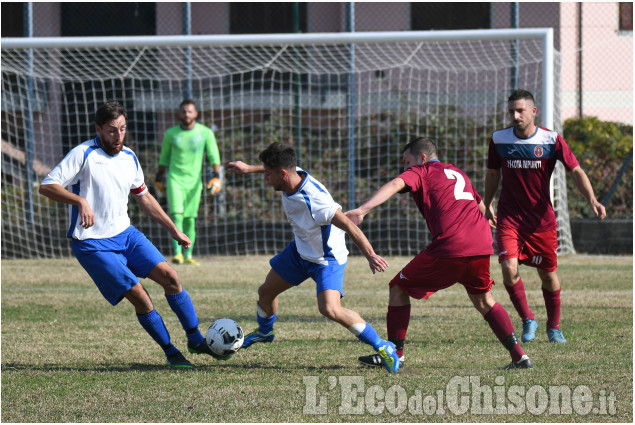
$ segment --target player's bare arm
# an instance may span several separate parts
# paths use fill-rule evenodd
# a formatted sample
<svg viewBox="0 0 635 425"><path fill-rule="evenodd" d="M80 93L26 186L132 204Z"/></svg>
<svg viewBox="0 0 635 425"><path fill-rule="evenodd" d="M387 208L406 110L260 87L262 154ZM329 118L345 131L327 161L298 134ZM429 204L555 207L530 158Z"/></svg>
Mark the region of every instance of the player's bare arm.
<svg viewBox="0 0 635 425"><path fill-rule="evenodd" d="M160 224L169 231L171 235L179 244L185 248L191 247L191 241L185 234L178 230L178 229L171 219L152 195L147 191L144 195L135 195L134 198L140 206L152 219Z"/></svg>
<svg viewBox="0 0 635 425"><path fill-rule="evenodd" d="M383 186L367 201L359 207L353 210L347 211L345 214L354 224L359 225L367 214L374 208L380 205L404 189L406 185L403 179L397 177Z"/></svg>
<svg viewBox="0 0 635 425"><path fill-rule="evenodd" d="M500 169L488 169L486 174L485 185L485 191L483 199L485 210L484 215L488 220L491 227L495 227L497 223L497 218L493 206L493 201L499 187L502 177Z"/></svg>
<svg viewBox="0 0 635 425"><path fill-rule="evenodd" d="M87 229L95 224L95 217L92 208L86 199L69 191L60 185L58 184L46 184L40 186L39 193L57 202L61 202L67 204L76 205L78 208L78 217L80 220L80 224L83 228Z"/></svg>
<svg viewBox="0 0 635 425"><path fill-rule="evenodd" d="M233 173L238 174L244 174L260 172L260 173L264 172L264 167L262 164L258 165L253 165L247 164L242 161L231 161L226 166L226 170Z"/></svg>
<svg viewBox="0 0 635 425"><path fill-rule="evenodd" d="M603 220L606 216L606 211L605 206L600 203L596 198L594 194L593 188L588 177L584 171L580 166L576 166L571 172L575 184L580 192L590 204L595 216L600 220Z"/></svg>
<svg viewBox="0 0 635 425"><path fill-rule="evenodd" d="M345 231L359 248L368 260L370 268L373 274L376 272L383 272L388 266L387 261L375 253L369 241L361 230L338 209L331 222L332 224Z"/></svg>

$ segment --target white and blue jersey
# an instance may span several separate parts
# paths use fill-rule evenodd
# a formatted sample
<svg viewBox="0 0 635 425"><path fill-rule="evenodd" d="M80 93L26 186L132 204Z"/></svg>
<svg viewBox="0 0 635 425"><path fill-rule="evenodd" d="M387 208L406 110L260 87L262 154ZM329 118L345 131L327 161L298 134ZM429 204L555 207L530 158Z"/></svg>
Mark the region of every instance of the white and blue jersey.
<svg viewBox="0 0 635 425"><path fill-rule="evenodd" d="M282 193L282 203L285 214L293 229L297 251L301 258L310 262L324 265L336 263L341 265L346 263L348 252L345 242L345 232L330 223L334 216L341 207L332 197L323 185L312 177L305 171L298 168L298 173L304 178L299 188L292 194Z"/></svg>
<svg viewBox="0 0 635 425"><path fill-rule="evenodd" d="M128 215L128 197L131 192L136 195L143 195L147 192L142 169L136 156L130 148L124 147L119 154L112 156L104 151L96 137L79 145L71 150L66 156L48 175L41 184L59 184L63 187L69 187L70 191L86 199L90 205L95 216L95 224L86 230L80 225L78 206L70 205L70 224L67 237L79 240L109 238L121 233L130 226L130 219Z"/></svg>

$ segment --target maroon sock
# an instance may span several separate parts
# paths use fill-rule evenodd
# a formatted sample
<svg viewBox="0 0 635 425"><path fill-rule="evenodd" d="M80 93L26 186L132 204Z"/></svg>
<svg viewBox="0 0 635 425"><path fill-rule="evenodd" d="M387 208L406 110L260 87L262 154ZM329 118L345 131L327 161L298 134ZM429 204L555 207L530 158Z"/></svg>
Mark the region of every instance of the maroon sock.
<svg viewBox="0 0 635 425"><path fill-rule="evenodd" d="M535 317L532 311L529 307L527 302L524 284L521 277L518 282L512 285L504 285L516 310L523 321L530 320L534 320Z"/></svg>
<svg viewBox="0 0 635 425"><path fill-rule="evenodd" d="M411 306L410 304L402 306L388 306L387 319L387 333L389 341L395 343L397 350L398 357L402 357L404 350L403 345L405 340L410 318Z"/></svg>
<svg viewBox="0 0 635 425"><path fill-rule="evenodd" d="M518 361L525 354L520 345L518 338L516 337L514 328L509 316L505 309L500 304L496 303L484 317L498 339L505 347L509 351L514 362Z"/></svg>
<svg viewBox="0 0 635 425"><path fill-rule="evenodd" d="M559 329L560 318L561 310L561 301L560 294L561 290L553 291L549 291L543 288L542 290L546 308L547 314L547 329Z"/></svg>

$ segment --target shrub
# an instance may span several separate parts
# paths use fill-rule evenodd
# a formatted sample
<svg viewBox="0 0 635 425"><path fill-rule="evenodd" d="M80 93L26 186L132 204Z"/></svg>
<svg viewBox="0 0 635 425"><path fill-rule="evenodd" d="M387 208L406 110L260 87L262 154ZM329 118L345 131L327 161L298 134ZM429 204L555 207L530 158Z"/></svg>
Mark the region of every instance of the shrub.
<svg viewBox="0 0 635 425"><path fill-rule="evenodd" d="M563 136L591 181L596 197L601 201L608 192L612 184L633 147L633 127L629 125L599 120L596 116L565 120L563 131ZM633 218L633 165L631 160L626 171L607 205L607 216L611 218ZM567 184L569 212L571 218L585 218L592 217L592 212L583 196L579 193L572 179L568 176Z"/></svg>

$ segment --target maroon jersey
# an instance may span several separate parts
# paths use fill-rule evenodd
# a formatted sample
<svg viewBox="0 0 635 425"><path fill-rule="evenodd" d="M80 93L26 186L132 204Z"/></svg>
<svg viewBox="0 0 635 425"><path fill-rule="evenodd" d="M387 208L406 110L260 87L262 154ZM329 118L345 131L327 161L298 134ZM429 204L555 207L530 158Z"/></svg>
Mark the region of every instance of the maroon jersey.
<svg viewBox="0 0 635 425"><path fill-rule="evenodd" d="M545 232L557 228L557 223L550 197L550 179L557 160L560 160L569 172L578 165L578 161L564 140L558 133L538 126L536 132L527 139L517 138L512 127L504 129L494 132L490 142L487 167L491 169L502 169L502 188L498 204L497 219L499 225L508 226L524 231L535 232Z"/></svg>
<svg viewBox="0 0 635 425"><path fill-rule="evenodd" d="M492 234L488 222L478 208L481 198L475 190L466 174L455 166L437 161L431 161L419 166L413 166L398 176L404 181L407 187L404 191L409 191L419 210L426 220L429 229L432 235L432 241L426 248L426 253L430 256L440 258L451 258L489 255L493 253L493 243Z"/></svg>

